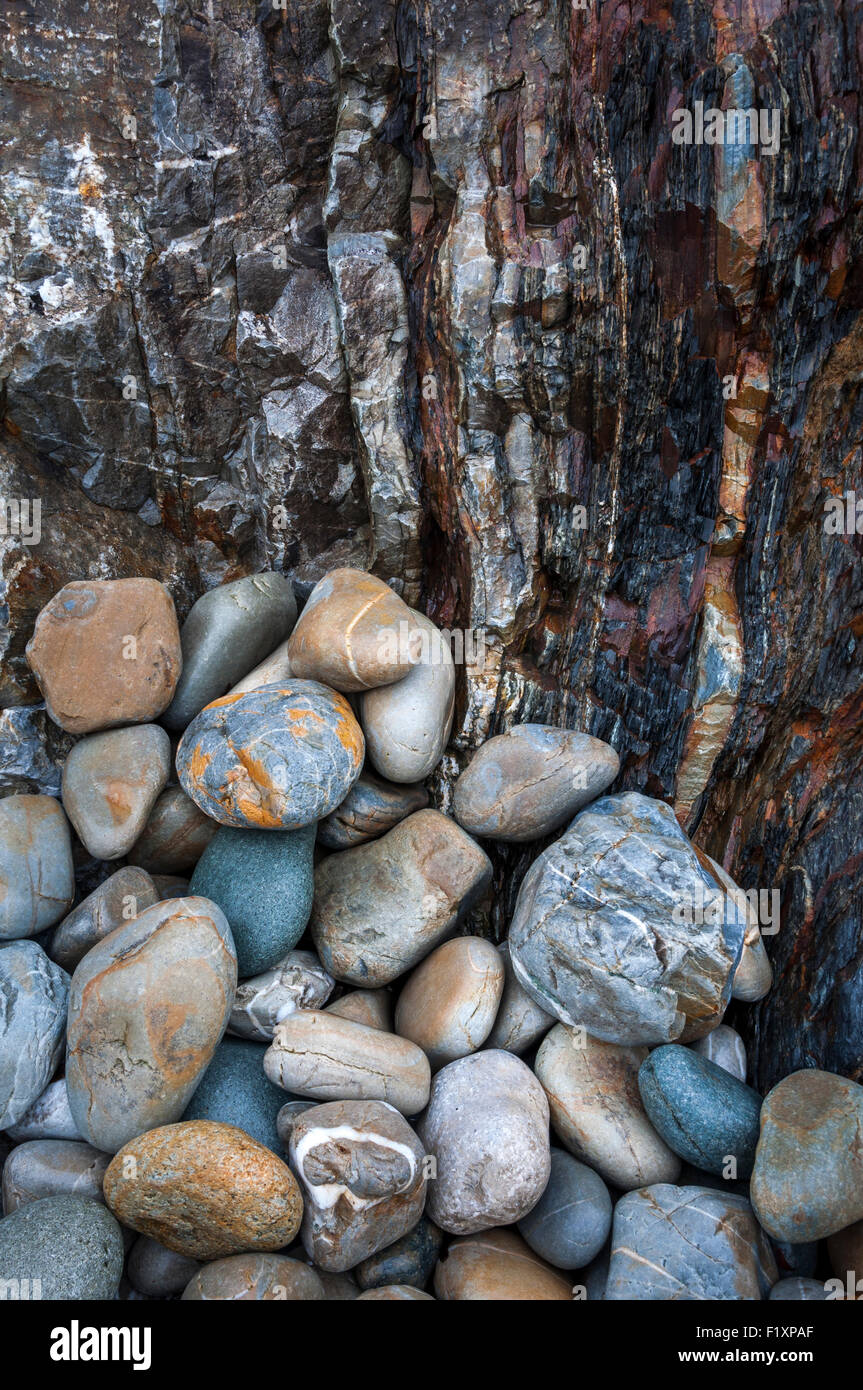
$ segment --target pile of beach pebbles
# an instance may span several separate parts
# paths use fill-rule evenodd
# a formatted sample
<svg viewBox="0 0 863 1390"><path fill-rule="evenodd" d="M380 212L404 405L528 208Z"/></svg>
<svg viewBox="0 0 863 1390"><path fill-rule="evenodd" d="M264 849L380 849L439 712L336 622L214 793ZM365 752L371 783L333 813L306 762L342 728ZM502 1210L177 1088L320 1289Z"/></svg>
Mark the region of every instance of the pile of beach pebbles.
<svg viewBox="0 0 863 1390"><path fill-rule="evenodd" d="M732 1000L751 1004L770 990L771 972L755 913L741 913L726 871L689 842L668 805L634 792L606 794L620 772L618 754L599 738L545 724L515 725L466 756L445 814L432 804L431 779L449 743L457 678L450 647L432 623L371 574L339 568L316 584L298 617L292 584L275 572L247 577L205 593L180 629L168 590L150 578L70 582L40 612L26 652L52 720L74 740L62 773L62 796L12 795L0 802L0 1286L6 1299L736 1300L853 1298L863 1274L863 1086L817 1069L793 1073L764 1098L749 1085L742 1038L722 1020ZM484 921L492 885L491 846L537 843L503 944L466 933L465 919ZM708 898L720 911L680 911Z"/></svg>

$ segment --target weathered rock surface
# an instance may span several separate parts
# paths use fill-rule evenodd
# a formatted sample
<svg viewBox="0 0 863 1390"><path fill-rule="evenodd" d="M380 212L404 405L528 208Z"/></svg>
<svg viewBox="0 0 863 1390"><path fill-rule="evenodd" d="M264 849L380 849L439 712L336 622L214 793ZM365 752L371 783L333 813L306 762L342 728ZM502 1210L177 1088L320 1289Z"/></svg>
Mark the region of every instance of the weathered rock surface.
<svg viewBox="0 0 863 1390"><path fill-rule="evenodd" d="M412 610L410 615L414 627L420 634L421 647L419 657L408 673L395 684L377 688L362 695L359 714L365 737L368 759L379 774L395 783L419 783L429 776L437 765L449 740L453 720L456 676L451 650L436 626L422 614Z"/></svg>
<svg viewBox="0 0 863 1390"><path fill-rule="evenodd" d="M152 873L174 875L187 873L194 868L218 828L214 821L202 812L179 786L169 786L160 795L153 806L141 834L128 851L127 858L128 862Z"/></svg>
<svg viewBox="0 0 863 1390"><path fill-rule="evenodd" d="M81 1138L71 1114L65 1080L61 1079L50 1083L15 1124L6 1126L6 1136L17 1143L38 1139L76 1140Z"/></svg>
<svg viewBox="0 0 863 1390"><path fill-rule="evenodd" d="M368 770L364 770L349 792L345 800L318 825L318 843L329 850L342 850L364 843L385 833L412 813L426 807L429 799L427 790L419 784L398 785L381 780Z"/></svg>
<svg viewBox="0 0 863 1390"><path fill-rule="evenodd" d="M385 1101L409 1117L422 1111L429 1100L430 1065L423 1051L408 1040L327 1012L307 1010L293 1014L276 1027L273 1041L264 1058L265 1073L273 1082L296 1095L321 1100L366 1100Z"/></svg>
<svg viewBox="0 0 863 1390"><path fill-rule="evenodd" d="M0 998L4 1002L0 1017L0 1131L16 1124L42 1093L55 1071L62 1054L66 1031L67 1002L69 995L69 975L48 958L40 946L31 940L0 944Z"/></svg>
<svg viewBox="0 0 863 1390"><path fill-rule="evenodd" d="M64 809L86 849L96 858L108 861L124 856L141 834L156 800L166 783L171 769L171 744L166 731L153 723L90 735L79 741L70 753L63 770L62 791Z"/></svg>
<svg viewBox="0 0 863 1390"><path fill-rule="evenodd" d="M398 681L405 677L420 654L420 637L410 609L389 586L375 576L358 570L342 568L327 573L312 590L287 647L292 671L298 679L318 681L344 693L358 692Z"/></svg>
<svg viewBox="0 0 863 1390"><path fill-rule="evenodd" d="M269 1042L272 1038L275 1027L287 1017L301 1009L323 1009L334 987L334 981L323 968L314 953L306 951L289 951L275 968L242 980L238 984L228 1026L230 1032L241 1038Z"/></svg>
<svg viewBox="0 0 863 1390"><path fill-rule="evenodd" d="M47 948L49 956L71 973L85 954L108 934L139 915L160 900L156 885L148 873L141 869L127 866L119 869L102 883L69 913L50 935Z"/></svg>
<svg viewBox="0 0 863 1390"><path fill-rule="evenodd" d="M20 1298L39 1298L43 1300L86 1301L112 1300L116 1297L123 1269L124 1249L122 1233L117 1221L104 1205L81 1197L64 1195L49 1197L26 1204L0 1221L0 1264L4 1280L17 1280Z"/></svg>
<svg viewBox="0 0 863 1390"><path fill-rule="evenodd" d="M73 902L75 887L69 826L60 803L50 796L25 794L9 796L0 801L0 940L32 936L57 922Z"/></svg>

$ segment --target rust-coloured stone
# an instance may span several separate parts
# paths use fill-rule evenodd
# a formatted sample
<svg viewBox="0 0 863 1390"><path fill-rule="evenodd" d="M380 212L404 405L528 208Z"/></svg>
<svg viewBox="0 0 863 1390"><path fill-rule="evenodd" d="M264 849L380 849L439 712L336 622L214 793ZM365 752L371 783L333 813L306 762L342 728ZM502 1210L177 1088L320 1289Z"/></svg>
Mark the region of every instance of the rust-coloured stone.
<svg viewBox="0 0 863 1390"><path fill-rule="evenodd" d="M452 1241L446 1254L438 1264L434 1279L434 1288L438 1299L449 1301L569 1301L572 1297L571 1287L565 1276L539 1258L519 1235L507 1228L495 1228L473 1235L459 1237Z"/></svg>
<svg viewBox="0 0 863 1390"><path fill-rule="evenodd" d="M358 692L397 681L406 676L421 652L421 636L414 623L410 609L386 583L364 571L346 568L333 570L319 581L309 598L289 640L288 649L292 672L296 677L321 681L342 692Z"/></svg>
<svg viewBox="0 0 863 1390"><path fill-rule="evenodd" d="M278 1251L290 1243L299 1230L304 1205L299 1188L289 1168L271 1151L236 1126L210 1121L192 1121L158 1127L129 1142L119 1151L107 1169L104 1180L104 1196L109 1207L125 1226L151 1237L169 1249L195 1259L210 1260L243 1252Z"/></svg>
<svg viewBox="0 0 863 1390"><path fill-rule="evenodd" d="M145 577L110 580L74 581L64 586L41 611L25 653L45 698L48 713L55 722L70 733L81 734L155 719L169 705L182 669L179 629L173 601L162 583Z"/></svg>

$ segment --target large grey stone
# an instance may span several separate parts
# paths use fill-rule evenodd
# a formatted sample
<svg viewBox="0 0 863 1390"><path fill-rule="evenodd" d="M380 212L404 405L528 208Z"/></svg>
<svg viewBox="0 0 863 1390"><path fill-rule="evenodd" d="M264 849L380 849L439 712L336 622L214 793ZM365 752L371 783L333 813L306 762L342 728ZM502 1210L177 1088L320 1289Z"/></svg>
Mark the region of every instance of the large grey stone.
<svg viewBox="0 0 863 1390"><path fill-rule="evenodd" d="M20 1144L14 1149L3 1167L2 1184L3 1211L6 1215L28 1203L48 1196L71 1195L85 1197L95 1201L102 1201L102 1180L111 1157L80 1140L34 1140Z"/></svg>
<svg viewBox="0 0 863 1390"><path fill-rule="evenodd" d="M0 944L0 1130L16 1124L45 1089L61 1057L65 1035L69 979L67 973L51 961L37 943L29 941Z"/></svg>
<svg viewBox="0 0 863 1390"><path fill-rule="evenodd" d="M52 796L21 794L0 799L0 939L14 939L33 935L56 923L68 910L74 898L75 887L69 826L62 807Z"/></svg>

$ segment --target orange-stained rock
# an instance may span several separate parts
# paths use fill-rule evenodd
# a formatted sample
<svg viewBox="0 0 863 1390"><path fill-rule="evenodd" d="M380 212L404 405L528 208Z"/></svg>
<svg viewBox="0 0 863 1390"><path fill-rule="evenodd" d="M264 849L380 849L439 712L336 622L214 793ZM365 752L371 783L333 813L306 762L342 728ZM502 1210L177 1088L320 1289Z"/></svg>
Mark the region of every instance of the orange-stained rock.
<svg viewBox="0 0 863 1390"><path fill-rule="evenodd" d="M299 1260L272 1254L252 1254L246 1253L207 1263L195 1273L182 1294L182 1301L302 1301L325 1300L325 1291L318 1272Z"/></svg>
<svg viewBox="0 0 863 1390"><path fill-rule="evenodd" d="M474 1235L456 1238L436 1267L434 1286L437 1299L449 1301L568 1301L572 1298L571 1286L564 1275L541 1260L516 1233L506 1228L496 1228Z"/></svg>
<svg viewBox="0 0 863 1390"><path fill-rule="evenodd" d="M315 585L287 645L293 676L320 681L342 692L357 692L390 684L405 677L421 653L422 640L409 608L387 584L364 571L346 568L331 571Z"/></svg>
<svg viewBox="0 0 863 1390"><path fill-rule="evenodd" d="M287 1166L271 1151L236 1126L210 1121L189 1121L153 1129L128 1143L113 1159L104 1177L104 1196L109 1207L123 1224L156 1240L169 1249L195 1259L210 1260L244 1252L277 1251L290 1244L299 1229L304 1207L298 1184Z"/></svg>
<svg viewBox="0 0 863 1390"><path fill-rule="evenodd" d="M173 601L162 583L145 577L110 580L74 581L64 586L41 611L25 653L45 698L48 711L53 721L72 734L81 734L155 719L169 705L182 670L180 635Z"/></svg>

